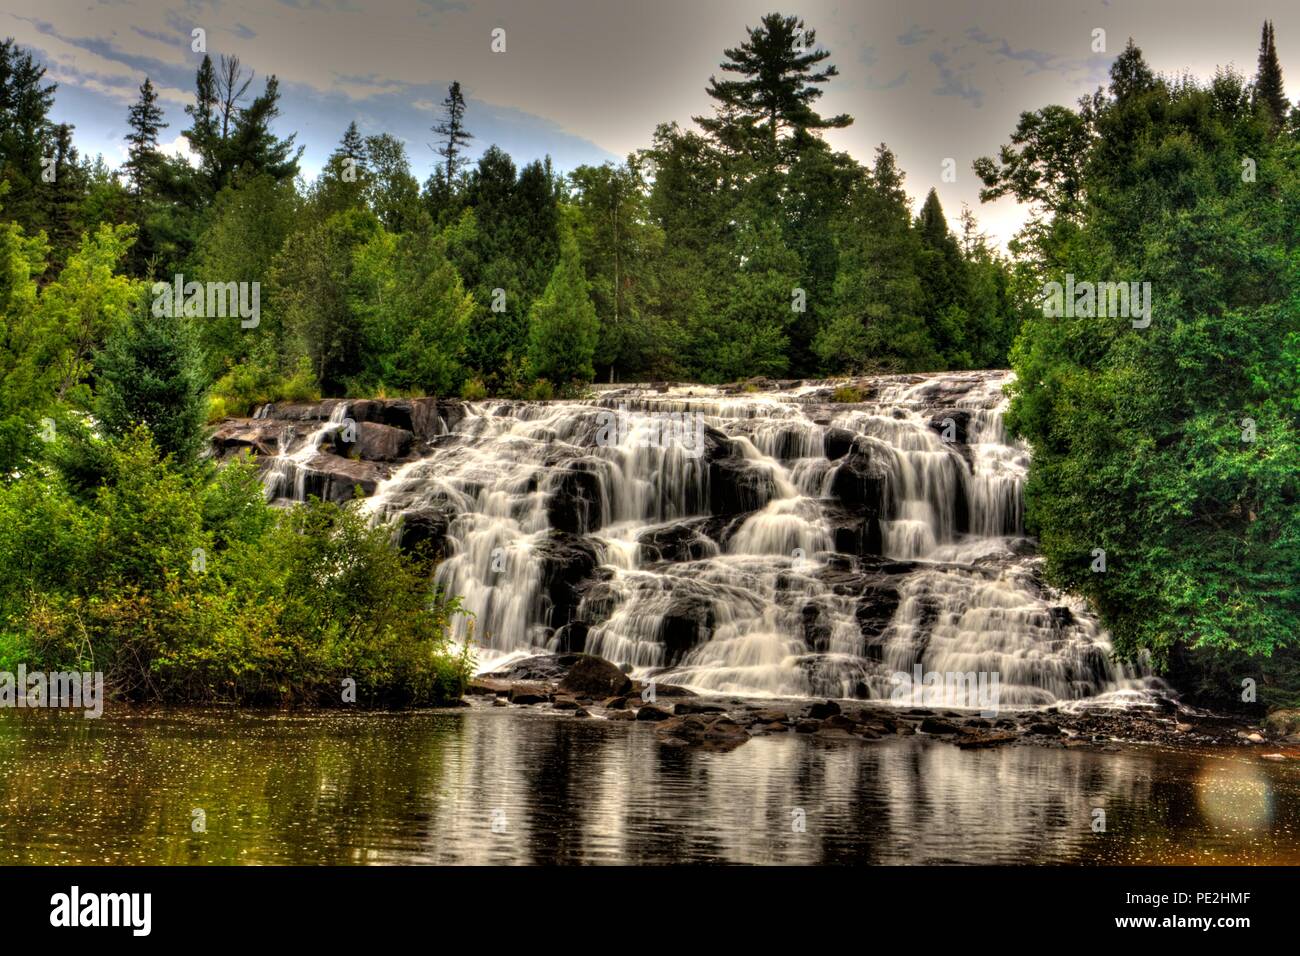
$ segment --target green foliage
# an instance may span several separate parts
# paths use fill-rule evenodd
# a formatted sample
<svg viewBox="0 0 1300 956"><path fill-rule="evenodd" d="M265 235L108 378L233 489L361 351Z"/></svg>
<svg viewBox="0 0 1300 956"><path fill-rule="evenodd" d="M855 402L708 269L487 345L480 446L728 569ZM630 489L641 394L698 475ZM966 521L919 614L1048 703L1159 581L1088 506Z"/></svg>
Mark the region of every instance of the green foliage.
<svg viewBox="0 0 1300 956"><path fill-rule="evenodd" d="M595 374L592 362L598 339L598 325L595 310L590 300L576 240L566 231L562 238L559 261L543 294L533 305L529 313L528 358L531 374L557 385L563 393L592 380Z"/></svg>
<svg viewBox="0 0 1300 956"><path fill-rule="evenodd" d="M467 655L450 650L445 633L456 603L428 593L428 566L396 550L389 529L372 527L355 511L317 502L286 511L269 508L251 462L187 474L174 468L142 428L120 439L101 443L107 471L88 497L75 489L61 469L50 464L0 488L0 563L9 572L0 579L0 647L31 667L101 669L114 693L135 700L266 704L340 704L345 679L355 680L358 704L370 705L438 704L459 696L469 673Z"/></svg>
<svg viewBox="0 0 1300 956"><path fill-rule="evenodd" d="M311 402L320 400L320 390L313 373L310 360L307 356L300 356L292 374L287 377L281 373L273 358L262 352L232 367L212 387L207 416L208 422L227 417L241 417L250 415L259 406L274 402Z"/></svg>
<svg viewBox="0 0 1300 956"><path fill-rule="evenodd" d="M141 424L148 426L161 452L171 456L178 465L192 465L202 450L207 438L204 427L207 409L207 381L201 369L201 358L189 319L153 316L147 299L142 299L127 322L112 332L104 349L96 358L96 416L108 434L125 435Z"/></svg>
<svg viewBox="0 0 1300 956"><path fill-rule="evenodd" d="M1155 79L1132 44L1114 66L1111 92L1088 111L1092 145L1086 157L1081 229L1044 233L1031 257L1047 264L1045 279L1150 282L1153 304L1150 327L1134 328L1129 317L1055 317L1029 312L1012 354L1017 380L1009 422L1035 449L1027 493L1028 520L1040 538L1051 580L1086 594L1112 631L1116 650L1126 658L1148 652L1159 664L1190 650L1200 662L1256 659L1296 646L1300 615L1300 293L1294 211L1300 201L1300 159L1295 142L1270 139L1267 120L1248 107L1249 94L1240 78L1223 71L1208 85ZM1240 158L1257 158L1259 181L1242 181ZM1095 572L1094 549L1105 549L1106 571Z"/></svg>

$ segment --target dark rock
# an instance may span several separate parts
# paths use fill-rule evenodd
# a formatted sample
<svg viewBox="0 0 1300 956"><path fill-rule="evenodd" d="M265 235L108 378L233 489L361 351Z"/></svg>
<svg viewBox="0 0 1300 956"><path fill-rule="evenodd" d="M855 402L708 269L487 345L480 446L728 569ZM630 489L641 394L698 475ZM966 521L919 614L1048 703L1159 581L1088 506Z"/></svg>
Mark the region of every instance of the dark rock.
<svg viewBox="0 0 1300 956"><path fill-rule="evenodd" d="M651 704L645 704L638 708L635 713L635 719L639 721L662 721L670 719L673 716L668 711Z"/></svg>
<svg viewBox="0 0 1300 956"><path fill-rule="evenodd" d="M602 658L582 653L572 665L559 684L559 688L570 693L602 698L615 697L625 695L632 690L632 680L618 668Z"/></svg>
<svg viewBox="0 0 1300 956"><path fill-rule="evenodd" d="M1061 732L1059 728L1052 724L1044 722L1036 722L1030 724L1026 731L1031 735L1046 736L1060 736Z"/></svg>
<svg viewBox="0 0 1300 956"><path fill-rule="evenodd" d="M410 451L416 438L409 431L373 422L356 422L353 441L347 441L349 430L342 427L327 438L334 453L342 457L391 462L403 459Z"/></svg>
<svg viewBox="0 0 1300 956"><path fill-rule="evenodd" d="M831 716L841 714L841 708L839 704L832 700L819 701L810 705L805 712L805 716L811 719L817 720L821 720Z"/></svg>
<svg viewBox="0 0 1300 956"><path fill-rule="evenodd" d="M693 701L682 701L675 704L673 708L673 713L678 716L690 715L725 713L725 708L719 705Z"/></svg>
<svg viewBox="0 0 1300 956"><path fill-rule="evenodd" d="M851 508L860 509L865 515L880 517L884 512L889 478L891 467L888 448L876 439L859 437L834 471L831 483L831 495Z"/></svg>
<svg viewBox="0 0 1300 956"><path fill-rule="evenodd" d="M603 507L600 475L595 472L603 464L597 460L579 459L572 461L552 478L546 505L548 520L552 528L575 534L586 534L600 529L603 524Z"/></svg>
<svg viewBox="0 0 1300 956"><path fill-rule="evenodd" d="M545 686L538 684L516 683L510 690L508 700L513 704L524 705L548 702L552 696Z"/></svg>
<svg viewBox="0 0 1300 956"><path fill-rule="evenodd" d="M561 626L555 633L555 647L562 653L582 653L585 647L590 625L582 620L575 620Z"/></svg>
<svg viewBox="0 0 1300 956"><path fill-rule="evenodd" d="M919 729L920 732L934 735L944 735L955 734L958 732L958 728L948 721L935 717L928 717L920 722Z"/></svg>

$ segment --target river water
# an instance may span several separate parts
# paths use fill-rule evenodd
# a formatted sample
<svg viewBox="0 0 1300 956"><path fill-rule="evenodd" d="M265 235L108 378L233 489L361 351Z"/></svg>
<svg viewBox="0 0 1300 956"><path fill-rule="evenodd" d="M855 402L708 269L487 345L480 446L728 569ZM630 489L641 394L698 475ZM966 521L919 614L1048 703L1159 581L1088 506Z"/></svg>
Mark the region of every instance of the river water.
<svg viewBox="0 0 1300 956"><path fill-rule="evenodd" d="M477 705L470 708L397 714L293 714L180 710L107 714L97 721L58 711L0 713L0 864L371 864L728 863L759 864L1114 863L1300 863L1300 763L1264 761L1259 750L1189 752L1132 746L1104 751L1023 747L969 751L918 737L865 743L787 735L757 738L726 754L660 745L649 725Z"/></svg>

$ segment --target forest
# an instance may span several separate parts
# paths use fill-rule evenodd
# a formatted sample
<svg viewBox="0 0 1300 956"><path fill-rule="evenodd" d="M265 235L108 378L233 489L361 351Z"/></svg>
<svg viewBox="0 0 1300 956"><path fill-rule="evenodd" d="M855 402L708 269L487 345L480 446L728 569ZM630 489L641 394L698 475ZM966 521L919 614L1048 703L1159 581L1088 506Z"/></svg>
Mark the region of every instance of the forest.
<svg viewBox="0 0 1300 956"><path fill-rule="evenodd" d="M725 51L707 87L713 114L663 122L625 162L557 171L548 159L518 163L493 144L479 153L463 91L453 81L428 140L440 162L420 184L403 141L348 124L319 176L306 182L274 74L259 80L233 54L201 59L183 133L196 162L161 152L164 112L147 77L129 111L128 159L120 169L78 153L71 127L51 120L57 90L31 52L7 40L0 49L0 669L18 661L105 669L119 695L146 700L330 703L345 672L369 703L438 702L459 695L471 663L443 638L455 595L426 596L430 559L403 554L348 508L318 503L287 511L266 505L252 463L218 467L204 456L208 424L274 401L411 396L544 400L580 396L593 381L740 381L1013 367L1011 426L1034 450L1026 507L1052 582L1088 597L1124 658L1146 657L1198 694L1225 706L1244 702L1243 679L1259 683L1261 702L1293 703L1300 694L1295 648L1300 626L1300 113L1286 99L1271 26L1266 23L1254 78L1223 68L1210 78L1156 75L1132 39L1113 63L1108 84L1077 102L1025 112L999 152L974 163L986 200L1013 195L1030 215L1004 254L982 234L972 210L945 211L931 188L916 213L892 151L881 143L868 166L828 145L824 134L854 121L815 108L837 69L799 17L770 13ZM1067 278L1151 284L1150 325L1082 308L1049 316L1042 289ZM257 283L258 319L157 316L159 285Z"/></svg>

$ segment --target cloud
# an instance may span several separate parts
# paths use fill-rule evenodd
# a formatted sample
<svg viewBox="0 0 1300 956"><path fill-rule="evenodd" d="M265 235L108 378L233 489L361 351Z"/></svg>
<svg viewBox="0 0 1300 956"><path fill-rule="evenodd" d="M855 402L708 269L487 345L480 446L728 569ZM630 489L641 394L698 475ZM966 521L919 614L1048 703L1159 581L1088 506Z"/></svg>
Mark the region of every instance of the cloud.
<svg viewBox="0 0 1300 956"><path fill-rule="evenodd" d="M949 66L950 56L938 50L931 52L929 59L938 69L940 84L931 90L938 96L954 96L969 101L977 108L982 105L983 91L975 87L967 74L971 64L967 64L957 70Z"/></svg>
<svg viewBox="0 0 1300 956"><path fill-rule="evenodd" d="M900 45L907 46L912 46L920 43L930 36L934 34L935 30L921 27L917 24L913 24L903 33L897 37L897 41Z"/></svg>

